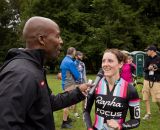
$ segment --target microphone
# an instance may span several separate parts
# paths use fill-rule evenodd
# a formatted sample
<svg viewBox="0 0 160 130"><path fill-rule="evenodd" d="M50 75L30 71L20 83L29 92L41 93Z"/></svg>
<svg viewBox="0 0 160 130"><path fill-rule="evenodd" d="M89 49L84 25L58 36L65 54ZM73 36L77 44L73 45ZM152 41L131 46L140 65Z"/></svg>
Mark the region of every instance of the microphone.
<svg viewBox="0 0 160 130"><path fill-rule="evenodd" d="M96 78L93 84L93 86L90 90L89 93L91 96L94 92L94 91L96 88L98 84L102 77L103 77L104 73L102 69L102 67L97 74Z"/></svg>

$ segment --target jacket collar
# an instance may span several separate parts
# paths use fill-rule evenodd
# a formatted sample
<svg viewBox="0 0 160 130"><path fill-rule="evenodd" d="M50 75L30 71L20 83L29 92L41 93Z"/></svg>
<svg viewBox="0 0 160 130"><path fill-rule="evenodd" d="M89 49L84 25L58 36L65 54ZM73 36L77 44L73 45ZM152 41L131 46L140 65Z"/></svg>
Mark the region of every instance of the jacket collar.
<svg viewBox="0 0 160 130"><path fill-rule="evenodd" d="M27 59L32 61L38 65L39 66L43 67L45 56L45 51L42 49L30 49L18 48L14 48L9 50L7 55L5 59L5 61L7 61L15 59Z"/></svg>

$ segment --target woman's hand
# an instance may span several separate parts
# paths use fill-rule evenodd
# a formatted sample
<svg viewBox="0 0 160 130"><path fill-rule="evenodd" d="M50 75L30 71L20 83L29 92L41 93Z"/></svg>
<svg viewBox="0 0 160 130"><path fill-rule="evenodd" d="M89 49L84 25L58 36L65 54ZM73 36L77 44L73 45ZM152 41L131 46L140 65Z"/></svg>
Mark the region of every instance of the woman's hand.
<svg viewBox="0 0 160 130"><path fill-rule="evenodd" d="M120 130L121 128L120 124L116 121L113 119L109 120L107 120L107 125L115 130Z"/></svg>

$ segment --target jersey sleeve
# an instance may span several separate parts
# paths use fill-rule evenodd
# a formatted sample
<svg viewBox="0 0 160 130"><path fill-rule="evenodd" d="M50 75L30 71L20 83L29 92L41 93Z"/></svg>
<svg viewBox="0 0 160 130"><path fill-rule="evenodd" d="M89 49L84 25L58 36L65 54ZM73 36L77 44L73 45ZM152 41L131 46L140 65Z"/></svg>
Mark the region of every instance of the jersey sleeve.
<svg viewBox="0 0 160 130"><path fill-rule="evenodd" d="M85 123L87 128L88 130L88 128L92 128L92 123L90 114L94 101L95 97L93 93L93 95L89 95L89 93L85 101L85 105L83 114Z"/></svg>
<svg viewBox="0 0 160 130"><path fill-rule="evenodd" d="M135 87L133 85L129 84L128 89L128 97L127 95L128 99L129 107L130 116L130 120L127 121L122 124L122 129L124 130L128 129L132 129L138 127L140 123L140 101L139 96L137 92Z"/></svg>

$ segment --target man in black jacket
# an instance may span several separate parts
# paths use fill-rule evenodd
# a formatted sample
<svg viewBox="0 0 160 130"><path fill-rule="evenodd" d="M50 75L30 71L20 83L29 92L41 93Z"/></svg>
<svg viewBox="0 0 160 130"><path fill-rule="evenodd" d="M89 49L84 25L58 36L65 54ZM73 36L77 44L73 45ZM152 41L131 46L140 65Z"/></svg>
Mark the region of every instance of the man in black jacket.
<svg viewBox="0 0 160 130"><path fill-rule="evenodd" d="M145 61L144 68L145 75L144 78L144 83L142 91L143 97L144 102L145 100L146 109L146 113L144 117L142 118L145 120L150 119L151 115L150 104L150 96L152 96L152 101L157 103L155 104L159 105L158 106L160 112L160 56L158 56L156 50L157 52L157 48L153 45L150 45L147 49L147 54L148 56Z"/></svg>
<svg viewBox="0 0 160 130"><path fill-rule="evenodd" d="M72 91L63 93L57 95L53 95L47 83L46 76L43 66L44 60L48 58L57 58L60 52L61 46L63 42L60 36L60 30L57 24L53 21L47 18L41 17L31 17L26 23L23 30L23 36L26 42L26 49L13 49L9 50L4 63L0 69L0 129L3 130L55 130L54 119L52 113L57 110L67 107L76 103L84 99L85 97L84 92L91 86L88 84L83 84L78 87Z"/></svg>

